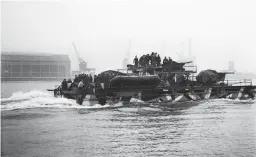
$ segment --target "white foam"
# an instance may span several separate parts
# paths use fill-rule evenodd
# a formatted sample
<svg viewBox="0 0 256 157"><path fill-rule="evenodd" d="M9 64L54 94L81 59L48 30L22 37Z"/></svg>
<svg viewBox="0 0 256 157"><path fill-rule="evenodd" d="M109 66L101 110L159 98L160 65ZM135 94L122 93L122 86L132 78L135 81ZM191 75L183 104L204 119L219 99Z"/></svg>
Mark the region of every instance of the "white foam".
<svg viewBox="0 0 256 157"><path fill-rule="evenodd" d="M131 98L130 103L143 103L144 101L134 98Z"/></svg>
<svg viewBox="0 0 256 157"><path fill-rule="evenodd" d="M238 99L233 99L223 98L221 99L212 99L215 101L220 101L233 102L256 102L256 99L250 99L252 98L248 99L241 100L237 98Z"/></svg>
<svg viewBox="0 0 256 157"><path fill-rule="evenodd" d="M26 93L20 91L18 92L13 93L11 97L7 98L4 98L0 100L2 101L11 101L24 100L33 98L38 97L52 97L52 95L48 93L36 90L31 90L33 91L30 91Z"/></svg>
<svg viewBox="0 0 256 157"><path fill-rule="evenodd" d="M209 99L206 101L200 104L202 105L211 103L212 104L218 104L221 103L219 102L228 104L239 103L256 103L256 99L245 99L247 100L233 99L222 98L220 99Z"/></svg>
<svg viewBox="0 0 256 157"><path fill-rule="evenodd" d="M10 97L1 100L1 109L2 111L7 110L21 109L36 108L41 108L39 107L48 108L81 108L94 109L101 108L116 107L124 105L121 102L113 105L107 104L103 106L99 104L95 104L89 107L90 103L85 101L82 105L76 104L76 101L74 100L63 98L56 98L54 97L50 94L46 92L36 91L38 90L34 90L26 93L21 92L15 93Z"/></svg>

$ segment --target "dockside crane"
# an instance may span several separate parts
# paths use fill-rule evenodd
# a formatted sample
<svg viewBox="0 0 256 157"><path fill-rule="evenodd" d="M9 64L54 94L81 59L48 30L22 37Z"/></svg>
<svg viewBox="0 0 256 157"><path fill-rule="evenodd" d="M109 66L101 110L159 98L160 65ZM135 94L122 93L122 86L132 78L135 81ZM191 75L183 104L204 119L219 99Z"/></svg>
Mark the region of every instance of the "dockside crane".
<svg viewBox="0 0 256 157"><path fill-rule="evenodd" d="M84 72L87 71L87 64L80 56L79 52L77 50L76 46L74 42L72 42L76 55L78 59L79 65L79 70L80 72Z"/></svg>
<svg viewBox="0 0 256 157"><path fill-rule="evenodd" d="M77 50L76 46L74 42L72 42L76 55L78 59L79 63L82 62L84 62L82 58L80 56L78 51Z"/></svg>

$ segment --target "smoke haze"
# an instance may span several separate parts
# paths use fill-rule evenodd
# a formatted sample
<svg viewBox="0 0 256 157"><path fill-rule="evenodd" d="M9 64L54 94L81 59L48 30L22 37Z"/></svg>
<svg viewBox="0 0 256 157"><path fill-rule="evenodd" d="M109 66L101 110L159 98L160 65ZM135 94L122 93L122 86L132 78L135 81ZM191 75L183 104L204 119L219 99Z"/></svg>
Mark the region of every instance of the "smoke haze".
<svg viewBox="0 0 256 157"><path fill-rule="evenodd" d="M211 68L219 70L226 70L228 66L228 60L234 60L237 71L256 72L256 65L254 64L256 57L256 19L256 2L253 0L217 0L213 1L197 0L185 0L181 1L177 0L138 0L130 1L122 0L104 1L93 0L89 1L67 1L63 2L53 1L19 1L15 2L1 1L1 37L2 51L31 52L44 52L69 54L72 62L72 71L78 68L76 55L71 42L75 42L77 48L82 58L88 62L88 67L95 67L98 72L108 69L116 69L122 67L122 62L128 50L129 40L131 39L131 49L130 62L135 55L140 55L153 52L159 52L162 57L166 56L170 56L174 59L179 59L177 53L184 52L184 56L188 54L188 39L192 38L192 55L196 57L196 63L199 69L206 69Z"/></svg>

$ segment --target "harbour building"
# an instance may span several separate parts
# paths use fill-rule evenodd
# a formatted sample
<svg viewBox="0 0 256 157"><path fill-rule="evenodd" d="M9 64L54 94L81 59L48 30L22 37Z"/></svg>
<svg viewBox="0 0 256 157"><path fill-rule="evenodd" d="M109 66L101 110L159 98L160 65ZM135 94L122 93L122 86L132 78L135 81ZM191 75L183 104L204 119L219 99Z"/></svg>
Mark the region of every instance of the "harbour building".
<svg viewBox="0 0 256 157"><path fill-rule="evenodd" d="M68 55L57 54L41 53L32 53L10 52L1 52L1 81L15 80L19 81L20 80L57 80L70 77L71 65L71 63Z"/></svg>

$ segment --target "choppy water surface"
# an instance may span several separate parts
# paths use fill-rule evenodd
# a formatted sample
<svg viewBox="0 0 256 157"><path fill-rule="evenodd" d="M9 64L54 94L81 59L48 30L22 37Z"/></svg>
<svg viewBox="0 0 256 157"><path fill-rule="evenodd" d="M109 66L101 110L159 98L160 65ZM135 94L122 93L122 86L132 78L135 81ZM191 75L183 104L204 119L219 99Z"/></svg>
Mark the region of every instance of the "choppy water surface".
<svg viewBox="0 0 256 157"><path fill-rule="evenodd" d="M33 90L28 92L15 93L11 96L7 98L2 98L1 102L2 134L1 150L2 156L80 156L197 156L256 156L256 100L250 100L243 101L222 99L206 101L169 104L158 104L138 103L124 104L120 103L103 107L97 104L91 104L85 101L85 106L76 105L74 101L61 98L54 98L48 93L38 90Z"/></svg>

